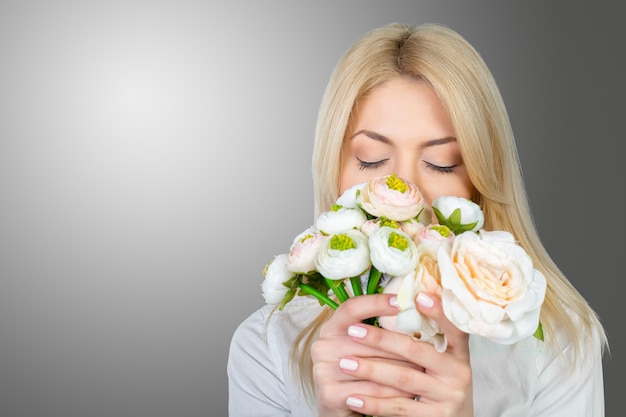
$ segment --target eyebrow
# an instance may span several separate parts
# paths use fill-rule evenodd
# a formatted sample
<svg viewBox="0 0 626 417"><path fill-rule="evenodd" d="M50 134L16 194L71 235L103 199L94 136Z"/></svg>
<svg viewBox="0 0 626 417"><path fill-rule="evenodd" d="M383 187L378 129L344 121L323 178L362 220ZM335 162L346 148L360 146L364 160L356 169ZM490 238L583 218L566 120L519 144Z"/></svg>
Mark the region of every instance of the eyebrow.
<svg viewBox="0 0 626 417"><path fill-rule="evenodd" d="M375 132L368 130L361 130L354 133L351 137L351 139L355 137L360 134L362 134L374 140L379 141L386 144L392 144L391 140L385 136ZM440 138L429 140L421 144L420 147L421 149L433 146L441 145L456 141L456 138L452 137L443 137L445 138Z"/></svg>

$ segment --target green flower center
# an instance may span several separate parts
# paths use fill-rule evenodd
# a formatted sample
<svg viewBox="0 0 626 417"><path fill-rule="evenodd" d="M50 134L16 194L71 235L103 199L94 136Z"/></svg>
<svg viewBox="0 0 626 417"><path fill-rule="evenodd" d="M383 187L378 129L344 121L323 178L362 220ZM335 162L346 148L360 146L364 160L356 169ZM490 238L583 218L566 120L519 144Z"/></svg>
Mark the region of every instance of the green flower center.
<svg viewBox="0 0 626 417"><path fill-rule="evenodd" d="M401 179L394 174L392 174L387 178L386 183L389 189L390 189L404 193L408 190L408 187L406 183Z"/></svg>
<svg viewBox="0 0 626 417"><path fill-rule="evenodd" d="M334 250L345 251L345 250L354 249L357 247L353 239L349 236L345 234L337 234L331 237L330 244L330 248Z"/></svg>
<svg viewBox="0 0 626 417"><path fill-rule="evenodd" d="M384 217L380 217L379 219L379 223L380 227L388 227L396 229L400 228L399 227L398 222L394 220L389 219Z"/></svg>
<svg viewBox="0 0 626 417"><path fill-rule="evenodd" d="M300 244L301 243L303 243L307 240L312 238L315 236L312 234L307 234L303 236L299 239Z"/></svg>
<svg viewBox="0 0 626 417"><path fill-rule="evenodd" d="M336 212L340 210L340 209L344 207L343 206L338 204L333 204L330 209L330 211Z"/></svg>
<svg viewBox="0 0 626 417"><path fill-rule="evenodd" d="M388 238L388 246L391 247L398 249L402 251L406 250L408 248L409 244L409 243L408 239L404 236L400 234L395 232L391 232Z"/></svg>
<svg viewBox="0 0 626 417"><path fill-rule="evenodd" d="M444 225L432 225L431 228L439 233L442 237L446 238L450 237L450 234L451 232L450 228Z"/></svg>

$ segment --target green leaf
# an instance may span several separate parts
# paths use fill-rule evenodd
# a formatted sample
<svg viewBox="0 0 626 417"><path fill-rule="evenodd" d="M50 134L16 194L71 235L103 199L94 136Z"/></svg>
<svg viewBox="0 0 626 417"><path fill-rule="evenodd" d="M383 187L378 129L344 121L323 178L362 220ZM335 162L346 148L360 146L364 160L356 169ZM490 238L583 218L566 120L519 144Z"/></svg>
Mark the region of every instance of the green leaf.
<svg viewBox="0 0 626 417"><path fill-rule="evenodd" d="M461 212L460 208L456 208L449 217L448 220L448 224L446 224L450 227L449 223L450 224L455 228L459 228L458 227L461 223Z"/></svg>
<svg viewBox="0 0 626 417"><path fill-rule="evenodd" d="M279 307L279 310L283 310L283 309L287 303L289 303L294 297L297 291L297 287L289 290L285 295Z"/></svg>
<svg viewBox="0 0 626 417"><path fill-rule="evenodd" d="M538 326L534 334L534 337L541 341L544 341L544 336L542 328L541 322L539 322Z"/></svg>
<svg viewBox="0 0 626 417"><path fill-rule="evenodd" d="M437 207L432 207L433 211L437 218L440 224L446 225L447 221L446 217L445 217Z"/></svg>
<svg viewBox="0 0 626 417"><path fill-rule="evenodd" d="M456 230L453 230L456 236L457 235L467 231L471 231L478 223L479 222L474 222L474 223L456 226Z"/></svg>

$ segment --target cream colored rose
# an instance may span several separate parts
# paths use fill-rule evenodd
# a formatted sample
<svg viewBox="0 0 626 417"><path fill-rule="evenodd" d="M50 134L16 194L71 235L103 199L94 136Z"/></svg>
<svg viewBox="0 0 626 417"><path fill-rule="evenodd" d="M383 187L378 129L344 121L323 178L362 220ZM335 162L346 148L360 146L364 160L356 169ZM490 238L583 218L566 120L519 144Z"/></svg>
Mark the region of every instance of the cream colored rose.
<svg viewBox="0 0 626 417"><path fill-rule="evenodd" d="M359 203L364 210L373 216L378 217L384 217L392 220L403 221L415 218L424 209L424 202L422 194L415 184L404 180L394 175L375 178L368 182L361 190L359 197Z"/></svg>
<svg viewBox="0 0 626 417"><path fill-rule="evenodd" d="M488 231L480 230L479 233L467 232L459 234L455 238L450 252L440 248L437 257L441 276L443 310L447 318L460 329L468 333L480 335L503 344L510 344L532 335L538 326L540 309L544 299L547 282L541 272L534 268L530 257L515 241L510 233L503 231Z"/></svg>

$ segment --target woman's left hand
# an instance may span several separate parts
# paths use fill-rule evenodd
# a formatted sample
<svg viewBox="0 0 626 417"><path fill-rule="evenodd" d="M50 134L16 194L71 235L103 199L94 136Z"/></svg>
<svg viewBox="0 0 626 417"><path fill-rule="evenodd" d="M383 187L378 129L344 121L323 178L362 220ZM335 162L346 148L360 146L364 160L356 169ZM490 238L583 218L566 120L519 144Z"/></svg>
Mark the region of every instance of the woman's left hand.
<svg viewBox="0 0 626 417"><path fill-rule="evenodd" d="M416 394L416 402L403 398L389 398L361 395L356 392L350 395L348 403L363 405L349 408L364 414L378 416L440 416L473 417L473 404L472 373L470 365L469 336L448 321L443 312L440 299L433 295L422 293L418 298L417 308L423 313L437 321L447 338L447 350L439 353L431 343L418 341L407 335L369 326L354 324L360 328L349 333L364 336L351 338L358 343L376 349L384 350L418 367L423 368L423 372L409 367L365 357L347 357L358 364L355 370L342 369L342 372L362 380L369 380L381 385Z"/></svg>

